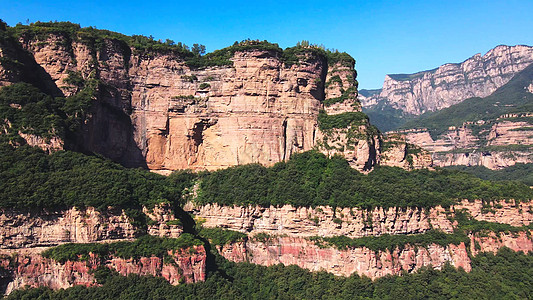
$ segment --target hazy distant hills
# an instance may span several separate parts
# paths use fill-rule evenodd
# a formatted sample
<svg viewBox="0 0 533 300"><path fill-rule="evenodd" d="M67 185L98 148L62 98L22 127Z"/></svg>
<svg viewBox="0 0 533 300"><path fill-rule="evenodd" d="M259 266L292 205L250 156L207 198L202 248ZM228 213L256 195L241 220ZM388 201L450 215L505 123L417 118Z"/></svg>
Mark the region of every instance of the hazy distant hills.
<svg viewBox="0 0 533 300"><path fill-rule="evenodd" d="M521 45L515 46L508 46L500 45L489 51L484 55L477 54L461 63L443 65L435 69L411 74L400 74L386 75L382 90L361 90L359 98L363 106L363 111L368 114L373 124L377 125L383 132L400 128L405 123L425 113L438 111L462 102L467 99L487 97L511 80L516 74L523 70L533 62L533 47ZM501 93L509 93L508 88ZM459 118L454 118L456 122Z"/></svg>

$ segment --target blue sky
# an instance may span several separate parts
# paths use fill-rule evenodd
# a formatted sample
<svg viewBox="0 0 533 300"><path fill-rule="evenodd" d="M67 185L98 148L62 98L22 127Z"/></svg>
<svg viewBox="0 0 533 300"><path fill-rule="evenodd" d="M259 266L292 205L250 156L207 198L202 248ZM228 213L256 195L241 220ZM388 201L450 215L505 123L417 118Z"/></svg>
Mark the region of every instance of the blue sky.
<svg viewBox="0 0 533 300"><path fill-rule="evenodd" d="M71 21L82 25L117 31L128 35L135 34L151 35L158 39L170 39L190 45L196 43L205 44L209 52L247 38L265 40L277 43L283 48L293 46L299 41L303 40L348 52L356 59L360 88L380 88L386 73L410 73L433 68L448 62L460 62L477 53L483 53L500 44L514 45L519 44L533 45L533 35L532 0L468 1L323 1L250 1L101 1L51 0L41 1L19 0L1 0L0 5L0 17L13 27L17 22L54 21Z"/></svg>

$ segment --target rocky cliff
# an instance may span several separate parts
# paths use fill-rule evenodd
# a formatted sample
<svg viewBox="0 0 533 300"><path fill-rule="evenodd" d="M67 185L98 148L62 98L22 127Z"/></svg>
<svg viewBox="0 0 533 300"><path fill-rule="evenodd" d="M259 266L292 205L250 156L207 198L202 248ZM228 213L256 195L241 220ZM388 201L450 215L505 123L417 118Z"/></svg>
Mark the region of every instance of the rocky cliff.
<svg viewBox="0 0 533 300"><path fill-rule="evenodd" d="M464 201L449 208L436 207L428 210L410 208L402 210L394 208L385 209L379 208L369 211L347 208L334 210L330 207L304 208L294 208L290 206L264 208L258 207L223 207L216 205L208 205L194 208L190 203L188 207L206 227L222 227L247 233L249 237L243 240L217 246L218 251L227 259L237 262L248 262L270 266L276 264L295 265L314 271L324 270L340 276L348 276L354 273L374 278L414 271L424 266L442 267L446 262L467 271L471 269L469 255L481 252L495 252L500 248L505 246L514 250L528 252L533 251L532 231L525 227L533 222L533 212L529 208L532 203L499 202L490 207L481 201ZM458 225L454 218L456 212L468 213L474 220L488 222L498 222L522 228L520 232L492 232L470 233L466 242L451 243L443 245L436 242L421 246L409 244L384 250L370 249L364 246L354 247L337 247L331 244L322 244L317 242L316 237L345 237L354 238L390 235L414 236L437 229L452 235Z"/></svg>
<svg viewBox="0 0 533 300"><path fill-rule="evenodd" d="M235 206L231 207L212 204L196 207L192 204L188 204L185 208L201 219L204 227L219 227L248 233L254 235L260 233L275 235L286 235L290 237L306 237L317 236L324 237L343 236L354 238L369 236L379 236L385 234L402 235L423 233L432 229L438 229L451 234L455 226L450 218L457 211L466 210L475 220L504 223L513 226L526 226L533 222L533 211L529 209L530 203L499 202L498 207L494 206L490 209L481 201L470 202L466 200L447 209L438 206L430 209L410 208L403 209L393 208L376 208L372 210L366 210L355 208L340 208L334 209L328 206L321 206L314 208L295 208L289 205L278 207L267 207L253 206L245 207Z"/></svg>
<svg viewBox="0 0 533 300"><path fill-rule="evenodd" d="M229 260L237 262L247 262L269 266L281 263L285 265L294 265L314 271L326 271L339 276L349 276L354 273L374 279L388 275L398 275L405 271L412 272L424 266L431 266L439 270L447 261L457 268L461 267L467 271L471 271L470 262L466 248L463 243L456 245L451 244L445 247L433 244L425 248L417 248L408 245L402 249L398 248L392 251L374 251L364 247L360 248L338 249L331 247L321 247L306 239L290 237L275 237L266 242L250 241L232 244L219 248L220 253Z"/></svg>
<svg viewBox="0 0 533 300"><path fill-rule="evenodd" d="M484 166L490 169L501 169L519 163L533 163L533 157L531 153L531 147L533 143L533 128L528 120L532 114L507 114L493 121L482 121L466 123L459 127L451 127L445 132L434 139L427 130L421 129L402 131L388 134L393 136L399 134L404 135L407 141L420 147L432 154L433 165L442 167L455 165Z"/></svg>
<svg viewBox="0 0 533 300"><path fill-rule="evenodd" d="M444 264L448 263L457 268L461 268L468 272L471 270L471 261L469 255L484 252L491 252L496 253L501 247L505 247L526 253L533 251L533 243L530 237L532 231L524 231L517 234L492 234L488 236L474 235L469 236L470 241L468 246L463 243L445 245L431 244L424 247L408 245L391 250L379 251L372 250L365 247L350 247L343 249L321 246L308 239L293 237L270 237L266 242L253 239L217 247L218 251L229 260L237 262L247 262L269 266L277 264L294 265L314 271L326 271L339 276L349 276L354 273L374 279L388 275L399 275L403 272L413 272L425 266L430 266L439 270Z"/></svg>
<svg viewBox="0 0 533 300"><path fill-rule="evenodd" d="M31 67L41 70L40 80L55 88L56 95L75 96L88 81L96 83L96 93L93 98L91 112L79 135L64 146L70 149L96 152L128 166L142 166L164 174L179 169L213 170L236 165L251 163L270 165L288 159L292 153L318 149L329 155L344 154L352 165L361 170L368 170L380 161L380 134L365 120L325 130L320 125L319 114L322 110L327 115L339 115L361 111L361 106L357 99L357 84L353 58L328 59L327 55L314 48L298 48L289 61L285 50L261 47L263 42L248 41L220 51L230 51L228 63L211 66L191 66L183 54L175 51L154 51L140 50L119 39L90 37L84 32L70 32L52 31L37 34L29 28L18 33L18 41L0 44L3 60L16 60L18 53L24 53ZM3 68L0 84L6 85L23 80L16 67ZM41 145L36 136L26 139L29 144Z"/></svg>
<svg viewBox="0 0 533 300"><path fill-rule="evenodd" d="M489 51L484 55L477 54L461 63L446 64L432 70L419 72L414 74L404 74L386 75L382 90L378 93L370 94L366 97L359 97L363 106L370 108L382 102L389 107L400 110L404 113L412 115L419 115L425 112L439 110L450 106L472 97L486 97L509 81L514 75L525 68L533 62L533 47L523 45L511 46L500 45Z"/></svg>
<svg viewBox="0 0 533 300"><path fill-rule="evenodd" d="M61 263L41 256L40 252L46 248L20 250L16 252L8 252L3 249L0 253L0 267L3 271L0 280L5 289L3 293L8 294L14 290L22 288L26 286L35 287L45 286L54 289L67 288L77 285L91 286L98 285L93 272L99 268L105 267L115 271L124 276L131 274L161 276L174 285L182 283L191 283L205 280L206 270L206 253L203 246L199 246L188 249L168 253L172 260L164 260L159 257L142 257L138 259L126 259L114 257L102 260L93 254L87 261L68 261Z"/></svg>
<svg viewBox="0 0 533 300"><path fill-rule="evenodd" d="M517 251L533 251L530 226L533 221L532 202L519 203L500 201L489 205L481 201L470 202L466 200L448 208L438 207L429 209L407 208L376 208L371 210L323 207L309 208L296 208L289 206L264 208L256 206L244 207L225 207L216 205L194 206L191 202L184 208L194 213L196 222L207 228L218 227L239 231L248 234L245 238L214 246L221 254L231 261L271 265L281 263L288 265L293 264L315 271L324 270L337 275L348 276L354 272L374 278L392 274L400 274L404 271L411 272L425 266L442 267L446 262L470 271L470 254L486 251L494 252L505 246ZM137 231L128 221L128 217L121 211L111 210L105 213L89 208L50 212L28 212L2 211L2 248L0 252L0 285L6 293L27 285L34 287L45 286L56 289L80 285L91 286L97 284L94 271L103 268L114 270L123 275L134 274L162 276L172 284L205 280L207 255L203 244L167 252L172 261L166 256L144 256L129 259L111 255L103 257L93 253L86 257L80 254L78 260L55 261L52 256L43 256L42 252L52 246L68 243L109 242L120 240L132 240L137 237ZM509 224L518 230L498 232L485 231L470 233L468 237L454 242L435 241L420 245L407 242L385 249L376 249L371 246L338 246L319 241L324 238L376 238L389 236L414 237L439 230L448 236L454 236L458 225L454 217L459 212L469 215L473 220ZM151 235L178 238L182 233L182 227L168 206L164 205L145 211L151 221L147 229Z"/></svg>
<svg viewBox="0 0 533 300"><path fill-rule="evenodd" d="M23 212L11 210L2 210L0 214L0 288L6 293L28 285L32 287L46 286L55 289L71 287L75 285L93 286L97 284L93 271L105 266L125 276L131 274L162 276L172 284L199 282L205 280L206 272L206 251L202 245L176 250L169 250L168 254L172 259L157 256L137 258L103 257L93 254L86 260L59 262L52 259L43 257L41 253L50 247L68 243L107 243L119 241L131 241L138 237L141 231L132 225L131 220L123 211L110 208L104 212L91 208L79 209L73 208L68 210ZM163 204L145 212L151 221L145 231L151 235L174 238L180 237L183 231L182 225L168 205Z"/></svg>
<svg viewBox="0 0 533 300"><path fill-rule="evenodd" d="M72 208L67 210L24 212L4 209L0 211L0 249L15 249L58 245L64 243L85 243L118 240L131 240L139 235L138 229L131 224L131 219L121 210L113 209L103 212L90 208L82 209ZM163 205L149 212L145 210L152 222L146 230L152 235L178 238L183 231L181 225L175 224L176 219L169 207Z"/></svg>

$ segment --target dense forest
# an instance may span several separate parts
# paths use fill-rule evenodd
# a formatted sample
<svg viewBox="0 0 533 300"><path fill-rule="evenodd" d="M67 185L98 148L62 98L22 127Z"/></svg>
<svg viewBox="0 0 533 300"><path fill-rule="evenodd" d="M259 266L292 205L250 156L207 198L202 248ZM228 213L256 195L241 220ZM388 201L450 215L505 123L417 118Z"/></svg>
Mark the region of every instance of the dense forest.
<svg viewBox="0 0 533 300"><path fill-rule="evenodd" d="M64 290L53 291L47 288L30 289L14 291L6 299L38 299L42 300L63 299L477 299L531 299L533 295L533 255L527 255L502 248L497 255L486 253L480 254L472 259L472 271L468 273L461 269L457 269L449 265L444 266L442 270L424 268L414 273L400 276L387 276L373 281L366 277L361 277L355 274L348 277L338 277L325 272L312 272L293 266L278 265L267 267L245 263L234 264L217 256L218 268L211 273L205 282L172 286L162 278L131 275L127 277L119 276L112 272L101 272L98 277L101 287L88 287L78 286Z"/></svg>
<svg viewBox="0 0 533 300"><path fill-rule="evenodd" d="M533 186L533 164L517 164L498 170L492 170L487 168L483 166L454 166L446 167L446 169L456 170L469 173L474 175L482 179L487 180L515 180L523 183L530 186Z"/></svg>
<svg viewBox="0 0 533 300"><path fill-rule="evenodd" d="M256 204L264 206L290 204L297 207L327 205L334 207L360 207L364 208L381 207L431 207L439 205L448 206L457 200L468 199L481 199L487 201L502 199L528 200L533 198L533 191L526 185L513 181L485 181L466 173L442 169L434 171L424 170L407 171L392 167L377 167L366 176L352 168L344 158L338 157L329 158L318 152L310 151L293 155L289 161L279 163L269 168L254 164L234 167L201 175L200 192L196 201L201 204L208 203L218 203L222 205L243 205Z"/></svg>

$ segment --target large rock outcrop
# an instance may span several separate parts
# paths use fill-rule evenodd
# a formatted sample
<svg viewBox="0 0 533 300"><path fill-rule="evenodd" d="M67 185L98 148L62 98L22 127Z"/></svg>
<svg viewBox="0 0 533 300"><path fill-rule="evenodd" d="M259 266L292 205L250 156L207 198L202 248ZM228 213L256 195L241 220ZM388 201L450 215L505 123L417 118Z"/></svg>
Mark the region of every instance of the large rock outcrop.
<svg viewBox="0 0 533 300"><path fill-rule="evenodd" d="M304 238L284 237L273 237L266 242L250 240L242 243L229 244L219 248L219 252L229 260L237 262L248 262L268 266L277 264L294 265L314 271L326 271L339 276L349 276L354 273L374 279L388 275L398 275L405 271L412 272L424 266L431 266L439 270L446 262L458 268L460 267L467 271L471 270L470 261L465 244L442 246L433 243L427 247L416 247L408 245L402 249L398 248L391 251L374 251L364 247L359 248L339 249L332 247L321 247Z"/></svg>
<svg viewBox="0 0 533 300"><path fill-rule="evenodd" d="M364 107L370 108L381 103L389 107L400 110L404 113L412 115L419 115L425 112L439 110L450 106L472 97L486 97L505 84L515 75L533 62L533 47L523 45L511 46L500 45L489 51L484 55L477 54L461 63L446 64L432 70L419 72L414 74L404 74L386 75L382 90L378 93L372 93L367 97L360 97L361 102Z"/></svg>
<svg viewBox="0 0 533 300"><path fill-rule="evenodd" d="M249 41L246 50L231 51L230 64L206 67L191 67L181 53L170 51L145 51L128 46L124 41L107 38L94 40L83 35L55 32L38 35L22 32L18 42L0 45L1 54L16 61L16 53L23 53L31 63L26 64L41 71L40 80L55 88L54 94L68 96L74 95L82 90L83 84L79 79L98 83L90 114L77 137L71 137L65 144L66 148L81 151L96 152L128 166L142 166L164 174L177 169L213 170L248 163L270 165L288 159L293 153L317 149L328 155L340 154L345 156L353 167L362 170L369 170L380 161L380 133L366 121L340 128L321 130L318 113L334 115L361 111L353 59L328 61L327 56L312 48L303 48L295 54L297 62L285 60L283 51L253 47L255 41ZM0 72L0 82L4 85L24 80L14 67ZM44 148L51 148L38 142L31 142Z"/></svg>
<svg viewBox="0 0 533 300"><path fill-rule="evenodd" d="M67 210L26 212L4 209L0 210L0 248L7 249L16 249L58 245L64 243L85 243L118 240L131 240L138 236L138 229L133 226L129 217L121 210L111 208L103 213L92 208L81 209L73 208ZM146 211L153 222L147 228L148 232L153 235L178 238L183 231L182 225L172 225L176 218L167 206L159 206L150 212Z"/></svg>
<svg viewBox="0 0 533 300"><path fill-rule="evenodd" d="M340 236L354 238L385 235L407 235L420 234L436 229L452 235L458 225L453 218L456 212L468 213L474 220L508 224L515 227L527 226L533 222L533 212L529 209L531 202L518 203L501 201L490 207L481 201L463 201L447 209L440 207L428 209L391 209L376 208L370 211L346 208L334 210L329 207L305 208L294 208L290 206L264 208L258 207L227 207L215 205L205 205L194 208L191 203L188 207L206 227L220 227L247 233L247 237L242 240L216 246L221 255L232 261L254 263L268 266L277 264L294 265L314 271L325 271L342 276L348 276L354 273L367 276L373 279L388 275L398 275L405 271L412 272L424 266L431 266L438 269L447 263L471 271L470 255L475 255L480 252L495 252L502 247L527 253L533 250L532 230L524 227L518 232L502 232L498 233L487 231L469 233L467 241L447 244L430 243L424 246L407 244L385 250L373 250L363 246L357 247L338 247L320 242L320 238Z"/></svg>
<svg viewBox="0 0 533 300"><path fill-rule="evenodd" d="M305 238L281 236L274 236L265 241L252 238L245 241L232 243L222 246L217 246L218 251L229 260L237 262L248 262L268 266L277 264L294 265L314 271L326 271L339 276L349 276L355 273L374 279L388 275L399 275L403 272L413 272L425 266L430 266L439 270L444 264L449 263L456 268L462 268L467 272L471 270L471 263L470 254L476 255L481 252L491 252L496 253L500 248L505 247L526 253L533 251L533 243L531 237L533 230L516 233L481 235L470 234L468 246L463 243L446 245L430 244L424 247L409 245L409 244L389 250L372 250L365 247L349 247L340 249L332 246L325 247Z"/></svg>
<svg viewBox="0 0 533 300"><path fill-rule="evenodd" d="M92 286L97 284L93 271L100 267L107 267L125 276L131 274L161 276L172 284L199 282L205 280L207 255L203 245L168 251L168 257L153 256L127 259L118 257L100 257L91 254L88 260L59 262L52 259L43 257L41 253L50 247L68 243L107 243L119 241L132 241L145 231L151 235L163 237L179 238L183 231L183 227L168 204L163 204L150 209L143 209L150 221L146 229L135 227L123 210L110 208L104 212L91 208L80 209L76 208L52 211L32 211L0 210L0 291L7 293L26 286L36 287L45 286L53 289L66 288L76 285Z"/></svg>

